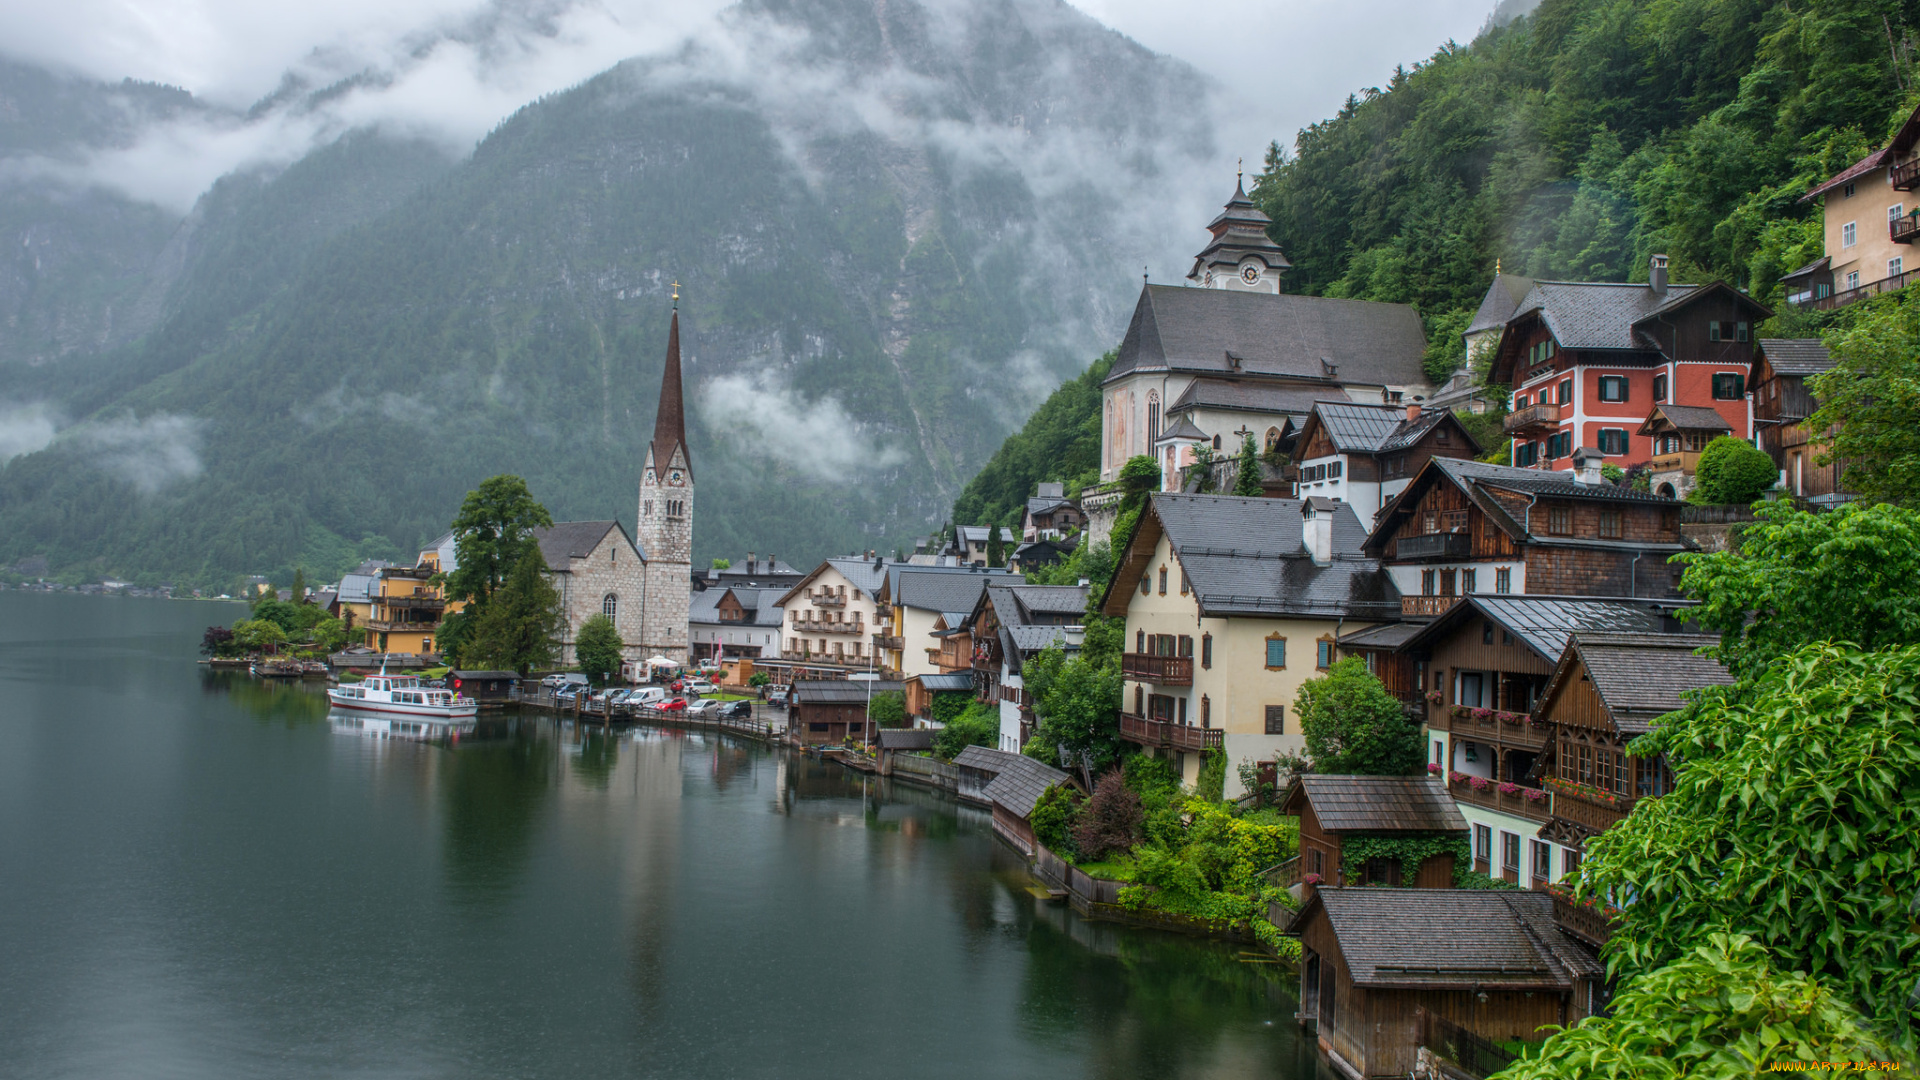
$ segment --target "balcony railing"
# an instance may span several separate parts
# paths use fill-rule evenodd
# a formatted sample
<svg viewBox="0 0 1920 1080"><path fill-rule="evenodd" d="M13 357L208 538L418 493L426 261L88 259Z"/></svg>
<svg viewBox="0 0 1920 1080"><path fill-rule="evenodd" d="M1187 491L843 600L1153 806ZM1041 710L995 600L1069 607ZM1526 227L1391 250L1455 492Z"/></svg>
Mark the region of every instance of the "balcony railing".
<svg viewBox="0 0 1920 1080"><path fill-rule="evenodd" d="M823 590L819 592L806 594L806 599L815 606L839 608L844 607L847 601L846 594L839 592L828 592Z"/></svg>
<svg viewBox="0 0 1920 1080"><path fill-rule="evenodd" d="M1552 404L1536 404L1512 411L1504 420L1504 430L1510 434L1533 428L1558 425L1561 418L1560 406Z"/></svg>
<svg viewBox="0 0 1920 1080"><path fill-rule="evenodd" d="M377 598L375 602L391 609L405 609L438 611L445 608L447 602L443 597L428 595L413 595L411 596L388 596Z"/></svg>
<svg viewBox="0 0 1920 1080"><path fill-rule="evenodd" d="M1162 685L1191 686L1193 678L1193 661L1191 657L1173 657L1129 652L1122 655L1123 678Z"/></svg>
<svg viewBox="0 0 1920 1080"><path fill-rule="evenodd" d="M905 641L903 636L894 635L874 634L873 639L873 644L876 649L900 651L905 649Z"/></svg>
<svg viewBox="0 0 1920 1080"><path fill-rule="evenodd" d="M810 619L798 619L791 624L793 630L801 632L837 634L861 634L866 632L867 624L860 620L838 622Z"/></svg>
<svg viewBox="0 0 1920 1080"><path fill-rule="evenodd" d="M1395 541L1395 558L1400 559L1449 558L1456 559L1470 556L1472 548L1470 533L1462 531L1409 536L1403 536Z"/></svg>
<svg viewBox="0 0 1920 1080"><path fill-rule="evenodd" d="M1911 270L1858 287L1838 292L1812 300L1810 306L1817 310L1832 310L1877 295L1902 289L1912 282L1920 270Z"/></svg>
<svg viewBox="0 0 1920 1080"><path fill-rule="evenodd" d="M1553 913L1556 926L1597 948L1606 945L1612 930L1613 910L1604 905L1588 906L1573 899L1571 891L1564 885L1552 884L1545 889L1553 898Z"/></svg>
<svg viewBox="0 0 1920 1080"><path fill-rule="evenodd" d="M1402 610L1404 616L1415 617L1437 616L1444 613L1460 600L1461 596L1427 595L1402 595Z"/></svg>
<svg viewBox="0 0 1920 1080"><path fill-rule="evenodd" d="M1890 171L1890 186L1897 190L1910 190L1920 185L1920 157L1914 160L1896 164Z"/></svg>
<svg viewBox="0 0 1920 1080"><path fill-rule="evenodd" d="M1889 220L1889 238L1893 243L1910 244L1920 235L1920 220L1909 215Z"/></svg>
<svg viewBox="0 0 1920 1080"><path fill-rule="evenodd" d="M1585 793L1571 786L1549 780L1547 786L1553 793L1553 816L1596 833L1602 832L1630 815L1636 800L1631 797L1622 796L1612 803Z"/></svg>
<svg viewBox="0 0 1920 1080"><path fill-rule="evenodd" d="M1200 728L1123 713L1119 717L1122 738L1140 745L1190 751L1199 751L1222 748L1224 734L1220 729Z"/></svg>
<svg viewBox="0 0 1920 1080"><path fill-rule="evenodd" d="M1453 734L1500 745L1537 751L1545 749L1553 730L1550 724L1536 726L1528 721L1525 713L1500 710L1488 710L1490 715L1485 718L1475 718L1470 709L1465 716L1457 714L1458 706L1445 706L1436 709L1431 722L1434 727L1451 731Z"/></svg>
<svg viewBox="0 0 1920 1080"><path fill-rule="evenodd" d="M1485 790L1475 788L1467 779L1450 783L1451 793L1455 800L1544 823L1551 819L1551 799L1538 789L1532 789L1538 798L1527 798L1524 787L1512 794L1502 793L1500 782L1493 780Z"/></svg>
<svg viewBox="0 0 1920 1080"><path fill-rule="evenodd" d="M1684 474L1694 474L1701 453L1697 451L1683 451L1659 455L1650 460L1649 469L1652 473L1680 472Z"/></svg>

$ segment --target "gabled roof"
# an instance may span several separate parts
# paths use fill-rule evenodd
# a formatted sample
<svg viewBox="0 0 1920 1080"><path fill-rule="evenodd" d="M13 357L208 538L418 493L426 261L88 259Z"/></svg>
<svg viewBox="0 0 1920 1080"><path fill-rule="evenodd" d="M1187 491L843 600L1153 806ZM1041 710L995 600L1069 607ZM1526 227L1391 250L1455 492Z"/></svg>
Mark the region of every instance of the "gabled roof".
<svg viewBox="0 0 1920 1080"><path fill-rule="evenodd" d="M1732 427L1718 411L1710 407L1661 404L1655 406L1639 430L1638 434L1649 434L1656 430L1663 430L1655 422L1663 419L1672 430L1708 432L1732 432Z"/></svg>
<svg viewBox="0 0 1920 1080"><path fill-rule="evenodd" d="M1643 325L1713 294L1722 294L1748 306L1761 318L1771 314L1760 302L1719 280L1702 285L1670 284L1660 293L1647 284L1539 281L1525 297L1508 321L1508 327L1536 315L1543 321L1561 349L1621 351L1661 354L1659 343L1642 331ZM1498 381L1511 381L1510 367L1520 360L1520 335L1510 335L1495 355L1491 375Z"/></svg>
<svg viewBox="0 0 1920 1080"><path fill-rule="evenodd" d="M1309 805L1321 829L1330 832L1368 831L1405 832L1465 832L1468 826L1442 781L1426 776L1381 776L1308 774L1297 777L1283 802L1283 812L1297 816L1300 803Z"/></svg>
<svg viewBox="0 0 1920 1080"><path fill-rule="evenodd" d="M1076 502L1063 496L1037 496L1026 499L1026 514L1035 515L1046 513L1061 508L1079 508Z"/></svg>
<svg viewBox="0 0 1920 1080"><path fill-rule="evenodd" d="M905 682L910 683L917 682L930 692L967 691L972 690L972 674L965 672L955 673L923 674L908 677Z"/></svg>
<svg viewBox="0 0 1920 1080"><path fill-rule="evenodd" d="M1338 639L1338 645L1343 650L1353 649L1358 650L1389 651L1396 650L1425 627L1423 623L1395 622L1382 624L1348 634Z"/></svg>
<svg viewBox="0 0 1920 1080"><path fill-rule="evenodd" d="M1717 660L1697 654L1697 650L1721 644L1718 636L1702 634L1617 633L1582 631L1571 634L1536 709L1536 715L1549 715L1551 705L1577 670L1583 672L1621 733L1635 736L1650 730L1652 720L1683 707L1682 693L1708 686L1733 684L1733 678Z"/></svg>
<svg viewBox="0 0 1920 1080"><path fill-rule="evenodd" d="M932 748L935 731L927 728L910 728L906 729L884 729L878 732L878 743L881 749L898 751L925 750Z"/></svg>
<svg viewBox="0 0 1920 1080"><path fill-rule="evenodd" d="M980 620L988 609L992 609L1003 656L1010 670L1017 673L1024 659L1051 647L1059 647L1070 653L1080 649L1083 634L1072 624L1035 621L1035 615L1077 615L1084 611L1088 589L1078 586L1048 586L994 583L989 585L966 616L959 623L949 622L977 635Z"/></svg>
<svg viewBox="0 0 1920 1080"><path fill-rule="evenodd" d="M889 603L897 603L901 588L901 577L905 574L938 574L964 576L971 576L977 579L990 579L1014 576L1012 571L1003 568L977 567L967 564L945 565L925 565L908 562L888 562L886 569L885 580L881 588L875 595Z"/></svg>
<svg viewBox="0 0 1920 1080"><path fill-rule="evenodd" d="M1831 257L1824 255L1812 261L1781 276L1779 280L1783 283L1802 277L1808 276L1821 270L1828 269L1831 264Z"/></svg>
<svg viewBox="0 0 1920 1080"><path fill-rule="evenodd" d="M644 559L643 555L618 521L579 521L575 522L558 522L550 527L538 527L532 530L532 534L550 571L558 573L570 572L570 558L587 558L610 532L618 530L626 544L635 554Z"/></svg>
<svg viewBox="0 0 1920 1080"><path fill-rule="evenodd" d="M1760 339L1756 367L1761 357L1779 375L1806 376L1824 373L1836 365L1823 339Z"/></svg>
<svg viewBox="0 0 1920 1080"><path fill-rule="evenodd" d="M1915 108L1887 146L1873 152L1834 176L1810 189L1801 201L1810 200L1860 176L1885 166L1910 152L1920 141L1920 108Z"/></svg>
<svg viewBox="0 0 1920 1080"><path fill-rule="evenodd" d="M1339 452L1371 454L1401 450L1416 444L1436 427L1446 422L1463 436L1463 444L1478 453L1480 446L1447 409L1426 409L1409 421L1406 406L1370 404L1323 400L1316 403L1300 434L1305 437L1316 423L1325 430Z"/></svg>
<svg viewBox="0 0 1920 1080"><path fill-rule="evenodd" d="M900 573L889 583L892 591L891 602L899 606L935 612L958 612L971 610L989 581L1011 575L997 575L991 578L984 574L942 572L938 570L929 571L913 568Z"/></svg>
<svg viewBox="0 0 1920 1080"><path fill-rule="evenodd" d="M1157 438L1156 443L1183 439L1197 441L1206 441L1211 437L1199 430L1186 415L1180 415L1174 423L1161 432Z"/></svg>
<svg viewBox="0 0 1920 1080"><path fill-rule="evenodd" d="M1435 457L1376 515L1374 526L1364 545L1370 555L1379 555L1403 519L1413 511L1426 491L1436 483L1450 483L1463 492L1470 502L1510 536L1519 541L1568 546L1595 547L1625 547L1630 550L1677 551L1685 547L1680 542L1650 543L1550 536L1528 530L1527 518L1510 515L1490 493L1497 490L1528 496L1541 496L1621 503L1654 503L1677 506L1677 500L1625 486L1606 483L1591 485L1577 483L1572 470L1556 471L1491 464L1464 459Z"/></svg>
<svg viewBox="0 0 1920 1080"><path fill-rule="evenodd" d="M1545 893L1521 890L1488 890L1318 887L1292 920L1288 932L1297 934L1315 916L1327 919L1352 982L1373 989L1473 988L1568 991L1580 980L1598 978L1604 970L1595 958L1555 927L1552 897Z"/></svg>
<svg viewBox="0 0 1920 1080"><path fill-rule="evenodd" d="M906 565L886 560L848 556L829 558L782 592L778 605L782 607L797 599L804 599L804 590L830 568L846 579L852 587L860 590L869 597L879 598L887 584L889 567Z"/></svg>
<svg viewBox="0 0 1920 1080"><path fill-rule="evenodd" d="M726 627L779 627L783 624L784 612L777 602L786 590L779 588L756 588L736 585L708 589L694 593L689 603L689 623L711 623ZM736 621L723 621L719 619L719 608L728 594L752 617Z"/></svg>
<svg viewBox="0 0 1920 1080"><path fill-rule="evenodd" d="M1550 664L1557 661L1570 636L1578 632L1664 634L1671 614L1685 611L1691 604L1685 601L1597 597L1572 597L1529 594L1472 594L1465 597L1402 644L1402 651L1417 652L1435 647L1465 623L1490 620Z"/></svg>
<svg viewBox="0 0 1920 1080"><path fill-rule="evenodd" d="M1410 305L1234 290L1145 285L1107 382L1142 369L1281 377L1324 384L1424 385L1425 330L1418 314ZM1237 371L1227 353L1241 359Z"/></svg>
<svg viewBox="0 0 1920 1080"><path fill-rule="evenodd" d="M1212 616L1271 616L1298 615L1377 620L1398 618L1400 596L1380 563L1360 550L1366 534L1349 504L1336 503L1331 531L1333 556L1326 566L1315 565L1304 543L1303 504L1300 500L1156 493L1151 498L1103 599L1102 610L1110 617L1122 617L1143 573L1149 572L1150 556L1162 534L1169 539L1181 569L1185 571L1202 614Z"/></svg>
<svg viewBox="0 0 1920 1080"><path fill-rule="evenodd" d="M903 686L902 682L881 680L806 680L793 683L793 692L796 701L802 704L850 704L867 702L872 694L901 691Z"/></svg>
<svg viewBox="0 0 1920 1080"><path fill-rule="evenodd" d="M1166 411L1166 415L1187 414L1198 409L1274 414L1282 418L1282 436L1305 419L1315 402L1338 394L1338 388L1316 383L1282 382L1230 378L1202 377L1192 380Z"/></svg>
<svg viewBox="0 0 1920 1080"><path fill-rule="evenodd" d="M962 540L969 543L985 543L990 539L989 526L961 526L956 530ZM1003 542L1012 542L1015 538L1013 532L1007 526L1000 526L1000 534Z"/></svg>
<svg viewBox="0 0 1920 1080"><path fill-rule="evenodd" d="M1504 326L1535 284L1533 279L1517 275L1505 275L1497 272L1465 333L1471 334Z"/></svg>

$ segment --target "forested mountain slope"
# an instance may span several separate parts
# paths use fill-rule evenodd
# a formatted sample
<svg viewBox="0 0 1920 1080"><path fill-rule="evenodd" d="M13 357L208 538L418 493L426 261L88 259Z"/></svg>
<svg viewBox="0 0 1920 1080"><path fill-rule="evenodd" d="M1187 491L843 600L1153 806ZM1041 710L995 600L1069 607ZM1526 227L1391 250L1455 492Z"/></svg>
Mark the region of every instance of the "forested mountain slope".
<svg viewBox="0 0 1920 1080"><path fill-rule="evenodd" d="M1192 103L1207 91L1192 70L1149 53L1054 0L959 5L765 0L731 12L735 56L695 43L678 55L630 63L520 110L460 163L379 134L352 134L279 173L223 179L172 239L178 267L141 283L166 295L162 316L135 342L33 356L9 367L9 393L74 417L50 446L0 467L0 567L36 554L72 571L203 581L300 565L325 576L356 556L400 552L440 531L466 490L492 472L520 472L557 518L633 518L638 469L654 410L672 282L679 282L697 492L696 557L762 550L799 562L851 547L884 546L937 524L964 480L1047 391L1122 325L1132 286L1129 257L1156 228L1147 193L1212 148Z"/></svg>

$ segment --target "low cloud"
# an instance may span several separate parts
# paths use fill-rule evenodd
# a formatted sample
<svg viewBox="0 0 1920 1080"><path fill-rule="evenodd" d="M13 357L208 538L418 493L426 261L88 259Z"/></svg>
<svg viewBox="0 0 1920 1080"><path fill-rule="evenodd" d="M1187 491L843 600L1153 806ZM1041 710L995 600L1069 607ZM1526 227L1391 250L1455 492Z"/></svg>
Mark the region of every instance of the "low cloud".
<svg viewBox="0 0 1920 1080"><path fill-rule="evenodd" d="M861 474L902 465L908 459L902 451L875 438L831 395L811 400L764 372L751 374L728 374L709 381L696 392L696 406L711 431L746 448L750 460L781 462L811 478L826 481L846 481Z"/></svg>
<svg viewBox="0 0 1920 1080"><path fill-rule="evenodd" d="M51 443L59 427L57 414L43 403L14 404L0 403L0 465L15 457L41 450Z"/></svg>
<svg viewBox="0 0 1920 1080"><path fill-rule="evenodd" d="M204 421L197 418L167 413L155 413L143 418L127 417L87 425L71 433L72 445L91 456L100 468L127 481L144 494L154 494L176 483L196 476L204 469L198 453Z"/></svg>

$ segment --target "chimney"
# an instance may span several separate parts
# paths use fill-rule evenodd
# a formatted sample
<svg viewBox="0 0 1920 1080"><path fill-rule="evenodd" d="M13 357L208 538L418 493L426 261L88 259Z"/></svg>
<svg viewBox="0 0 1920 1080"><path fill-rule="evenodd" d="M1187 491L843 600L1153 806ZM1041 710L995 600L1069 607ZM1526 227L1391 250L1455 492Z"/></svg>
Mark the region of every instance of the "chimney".
<svg viewBox="0 0 1920 1080"><path fill-rule="evenodd" d="M1599 486L1604 483L1602 468L1603 455L1595 449L1582 447L1573 453L1574 478L1576 483L1586 486Z"/></svg>
<svg viewBox="0 0 1920 1080"><path fill-rule="evenodd" d="M1336 507L1335 501L1321 497L1310 497L1302 502L1303 524L1303 542L1312 561L1317 566L1330 565L1332 554L1331 530L1333 513Z"/></svg>
<svg viewBox="0 0 1920 1080"><path fill-rule="evenodd" d="M755 552L749 551L747 555L747 573L752 574L757 572L755 560Z"/></svg>
<svg viewBox="0 0 1920 1080"><path fill-rule="evenodd" d="M1406 413L1406 419L1408 423L1416 422L1419 418L1422 412L1422 406L1417 402L1407 404Z"/></svg>
<svg viewBox="0 0 1920 1080"><path fill-rule="evenodd" d="M1664 254L1655 254L1650 258L1649 277L1649 286L1652 292L1658 295L1664 295L1667 290L1668 256Z"/></svg>

